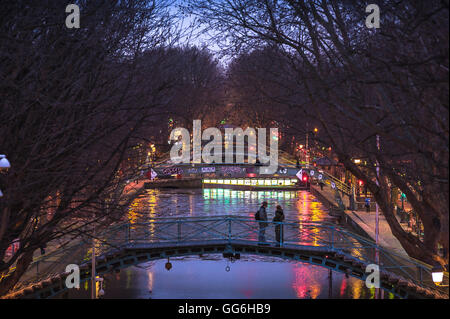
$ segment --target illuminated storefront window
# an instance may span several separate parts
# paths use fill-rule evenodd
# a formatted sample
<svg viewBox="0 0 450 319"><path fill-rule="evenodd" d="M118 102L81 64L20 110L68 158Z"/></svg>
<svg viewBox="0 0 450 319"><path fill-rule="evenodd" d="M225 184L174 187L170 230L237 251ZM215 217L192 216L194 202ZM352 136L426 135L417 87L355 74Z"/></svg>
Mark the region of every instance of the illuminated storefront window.
<svg viewBox="0 0 450 319"><path fill-rule="evenodd" d="M262 186L292 186L296 184L297 180L295 179L278 178L266 179L255 179L239 178L217 179L211 179L207 178L202 180L202 183L207 184L229 185Z"/></svg>

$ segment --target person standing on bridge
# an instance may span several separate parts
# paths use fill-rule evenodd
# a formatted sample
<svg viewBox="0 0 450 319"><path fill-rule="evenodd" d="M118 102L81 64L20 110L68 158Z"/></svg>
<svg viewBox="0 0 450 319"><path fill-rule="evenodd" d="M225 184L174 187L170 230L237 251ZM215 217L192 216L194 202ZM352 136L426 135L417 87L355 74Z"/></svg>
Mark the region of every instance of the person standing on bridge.
<svg viewBox="0 0 450 319"><path fill-rule="evenodd" d="M259 225L259 233L258 240L260 243L265 242L265 230L268 225L267 220L268 220L267 215L266 209L268 205L268 204L265 200L257 213L257 217L256 220L258 221Z"/></svg>
<svg viewBox="0 0 450 319"><path fill-rule="evenodd" d="M275 222L275 237L277 242L277 246L280 247L282 242L283 242L283 226L281 223L284 221L285 217L282 207L279 205L277 205L274 218L273 217L273 222Z"/></svg>

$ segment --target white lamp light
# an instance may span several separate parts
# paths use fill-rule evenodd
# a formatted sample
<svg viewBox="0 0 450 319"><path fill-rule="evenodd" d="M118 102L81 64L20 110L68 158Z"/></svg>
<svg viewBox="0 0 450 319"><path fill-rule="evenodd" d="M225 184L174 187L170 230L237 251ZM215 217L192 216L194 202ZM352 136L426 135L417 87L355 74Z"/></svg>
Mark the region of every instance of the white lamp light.
<svg viewBox="0 0 450 319"><path fill-rule="evenodd" d="M432 268L432 278L433 282L437 285L439 285L442 283L443 279L443 274L444 276L443 270L441 266L439 266L437 265Z"/></svg>
<svg viewBox="0 0 450 319"><path fill-rule="evenodd" d="M4 155L0 154L0 169L6 169L10 168L10 163L6 157L6 155Z"/></svg>

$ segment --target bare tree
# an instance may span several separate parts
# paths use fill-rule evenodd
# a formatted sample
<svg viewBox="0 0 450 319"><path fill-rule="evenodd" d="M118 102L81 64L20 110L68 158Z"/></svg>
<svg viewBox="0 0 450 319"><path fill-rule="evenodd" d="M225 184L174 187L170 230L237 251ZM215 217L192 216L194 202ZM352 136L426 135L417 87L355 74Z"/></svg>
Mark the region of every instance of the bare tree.
<svg viewBox="0 0 450 319"><path fill-rule="evenodd" d="M65 3L57 0L43 3L24 1L1 1L0 54L0 111L2 122L0 129L0 148L10 159L12 166L9 172L0 175L0 187L5 194L0 201L0 295L5 294L16 285L32 260L35 250L58 238L68 240L79 235L87 226L106 218L115 219L125 201L121 196L125 180L135 173L132 168L124 169L123 164L136 140L134 135L167 101L167 77L154 82L152 90L135 91L137 59L144 49L170 44L174 37L173 18L169 13L169 2L140 0L126 1L79 1L81 16L81 29L67 29L65 25ZM6 257L6 251L14 241L19 241L20 247L12 256Z"/></svg>
<svg viewBox="0 0 450 319"><path fill-rule="evenodd" d="M432 263L438 261L443 265L448 264L448 48L448 1L415 2L377 1L382 13L382 24L379 30L368 29L365 25L365 4L352 2L304 1L220 1L190 1L190 6L206 29L215 30L215 39L226 45L230 54L248 51L268 46L276 47L290 64L289 81L272 81L283 93L276 96L279 103L281 98L286 106L296 107L299 113L315 119L320 125L322 143L331 147L345 167L357 177L365 181L381 208L393 232L410 256ZM424 224L425 238L421 239L404 231L394 216L394 207L390 194L390 186L396 186L407 195L414 209ZM356 166L352 159L356 156L366 157L367 167ZM437 250L437 243L442 245L446 253L441 257ZM375 164L381 168L381 178L376 177ZM377 147L376 136L381 139L381 148Z"/></svg>

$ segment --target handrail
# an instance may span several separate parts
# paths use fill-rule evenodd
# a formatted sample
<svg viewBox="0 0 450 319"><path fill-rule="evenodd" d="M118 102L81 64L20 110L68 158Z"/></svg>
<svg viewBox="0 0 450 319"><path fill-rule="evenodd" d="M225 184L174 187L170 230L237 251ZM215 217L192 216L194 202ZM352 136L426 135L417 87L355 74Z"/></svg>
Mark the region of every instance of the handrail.
<svg viewBox="0 0 450 319"><path fill-rule="evenodd" d="M267 227L282 226L284 239L283 245L290 248L318 247L343 254L349 258L366 263L376 263L373 254L377 250L381 258L380 269L392 271L406 279L411 280L418 285L442 292L431 283L431 266L378 245L371 240L351 232L338 225L327 222L288 220L282 222L264 221L257 221L246 215L221 215L219 216L205 216L187 217L179 216L160 218L156 218L148 222L132 223L128 222L117 224L96 236L102 240L96 251L101 255L114 251L119 247L144 243L152 244L161 243L184 243L184 244L222 240L229 242L237 240L260 243L259 234L260 226L263 222ZM48 259L52 266L43 274L36 275L29 280L40 280L59 270L63 263L74 258L71 254L78 249L89 249L90 243L81 241L62 251L54 252L35 261L37 263L45 263ZM417 277L417 271L427 276L427 281ZM89 262L89 255L83 254L83 262ZM60 259L54 260L49 257L57 256L60 252ZM270 237L268 242L274 242L274 237Z"/></svg>

